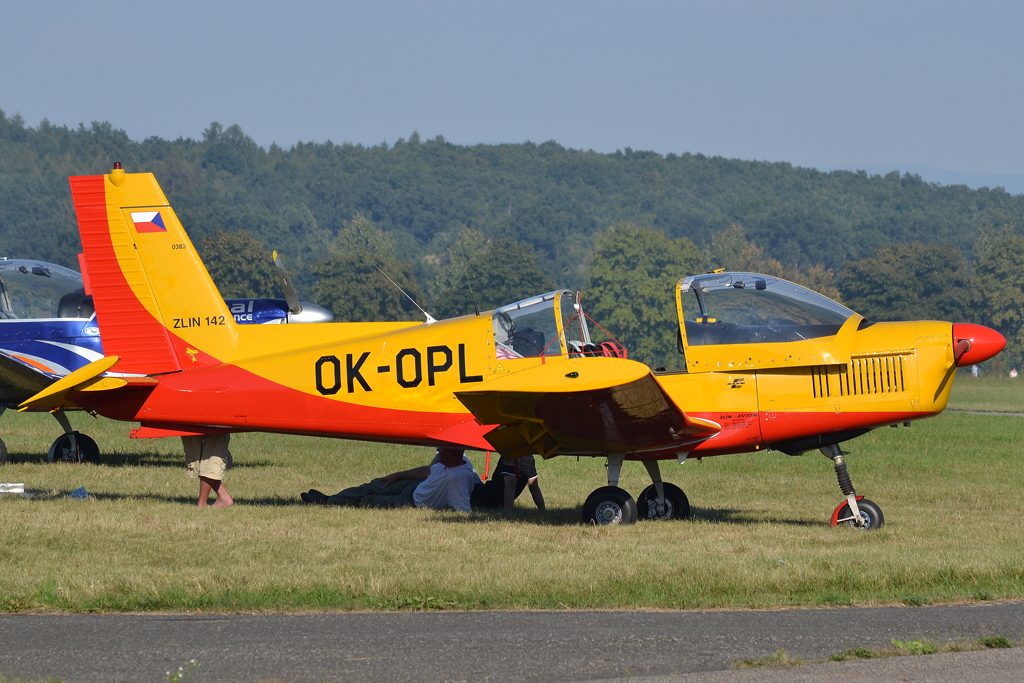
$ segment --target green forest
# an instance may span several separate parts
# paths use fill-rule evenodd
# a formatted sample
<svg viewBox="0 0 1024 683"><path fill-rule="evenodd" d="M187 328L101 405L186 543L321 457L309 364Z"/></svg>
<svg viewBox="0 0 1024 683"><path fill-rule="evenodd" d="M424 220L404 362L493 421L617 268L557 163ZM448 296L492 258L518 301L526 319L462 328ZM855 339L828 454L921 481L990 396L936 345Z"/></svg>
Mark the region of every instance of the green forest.
<svg viewBox="0 0 1024 683"><path fill-rule="evenodd" d="M652 365L675 365L673 284L681 277L717 268L754 270L791 279L837 299L874 321L927 318L988 324L1006 334L1010 347L992 363L999 369L1024 363L1024 195L923 182L918 176L839 171L825 173L788 164L626 150L608 154L566 148L555 142L465 146L417 135L374 146L327 142L261 148L238 126L213 123L196 139L135 141L107 122L69 128L44 121L34 128L0 110L0 256L43 259L76 269L80 246L67 175L106 173L119 160L128 172L154 172L225 296L280 296L269 251L277 249L292 272L302 297L328 307L342 320L420 319L422 314L381 275L381 270L438 318L472 313L557 287L581 289L586 310L630 349L632 357Z"/></svg>

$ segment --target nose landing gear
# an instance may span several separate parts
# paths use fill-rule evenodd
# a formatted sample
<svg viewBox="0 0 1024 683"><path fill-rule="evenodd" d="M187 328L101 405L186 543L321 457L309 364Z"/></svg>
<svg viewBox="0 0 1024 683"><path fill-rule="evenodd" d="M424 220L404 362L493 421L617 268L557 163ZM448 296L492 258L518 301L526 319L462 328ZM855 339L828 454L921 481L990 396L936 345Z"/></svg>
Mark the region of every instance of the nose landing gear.
<svg viewBox="0 0 1024 683"><path fill-rule="evenodd" d="M841 450L838 444L832 444L819 449L821 453L833 461L839 485L842 492L846 497L846 501L838 506L832 514L831 523L833 527L842 524L865 531L876 530L884 525L884 517L881 510L876 504L862 496L857 495L850 479L844 458L845 453Z"/></svg>

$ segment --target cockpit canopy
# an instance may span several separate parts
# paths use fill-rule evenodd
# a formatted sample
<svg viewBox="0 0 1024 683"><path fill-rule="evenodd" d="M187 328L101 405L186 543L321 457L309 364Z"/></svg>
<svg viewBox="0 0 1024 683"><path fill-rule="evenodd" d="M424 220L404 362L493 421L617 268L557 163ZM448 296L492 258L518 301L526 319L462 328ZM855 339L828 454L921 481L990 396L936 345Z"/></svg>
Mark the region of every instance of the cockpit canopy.
<svg viewBox="0 0 1024 683"><path fill-rule="evenodd" d="M750 273L726 272L684 278L679 284L678 300L687 346L745 344L800 341L835 335L853 311L809 289L778 278Z"/></svg>
<svg viewBox="0 0 1024 683"><path fill-rule="evenodd" d="M90 318L94 312L91 299L85 295L83 279L80 273L55 264L25 259L0 259L0 319L79 318Z"/></svg>
<svg viewBox="0 0 1024 683"><path fill-rule="evenodd" d="M569 290L558 290L500 307L493 312L492 317L496 356L498 360L546 356L609 355L625 356L625 350L616 344L614 348L608 347L609 342L595 344L587 324L587 320L579 301L579 295Z"/></svg>

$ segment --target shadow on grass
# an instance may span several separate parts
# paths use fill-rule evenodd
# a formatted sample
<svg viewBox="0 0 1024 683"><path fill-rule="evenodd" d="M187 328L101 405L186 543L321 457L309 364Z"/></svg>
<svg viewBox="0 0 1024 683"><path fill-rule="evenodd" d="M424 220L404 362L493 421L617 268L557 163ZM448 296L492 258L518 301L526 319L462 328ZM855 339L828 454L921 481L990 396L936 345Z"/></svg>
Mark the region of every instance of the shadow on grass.
<svg viewBox="0 0 1024 683"><path fill-rule="evenodd" d="M434 511L428 519L439 523L470 524L492 523L498 521L547 526L591 526L582 520L582 506L568 507L550 507L545 511L526 509L517 509L510 513L499 510L475 510L469 515L452 511ZM829 521L752 517L749 511L728 509L709 509L691 508L691 518L687 520L671 520L661 523L690 524L697 522L732 525L753 525L776 524L800 527L829 527ZM243 506L276 507L304 506L314 509L325 507L347 507L305 503L297 496L279 496L250 498L235 496L235 504ZM124 494L90 493L91 498L99 501L137 500L191 505L195 505L196 496L164 496L152 494ZM31 491L36 502L66 498L68 491ZM378 512L387 514L393 510L379 507ZM647 520L637 520L646 524Z"/></svg>
<svg viewBox="0 0 1024 683"><path fill-rule="evenodd" d="M549 508L544 512L533 510L517 510L507 514L502 511L476 510L470 515L446 512L438 512L431 516L431 520L443 523L456 523L469 524L505 521L546 526L591 526L582 520L582 505L573 507ZM660 523L689 524L695 522L736 525L762 525L768 523L804 527L818 527L829 526L829 521L816 521L776 518L751 518L749 511L725 509L703 509L691 508L691 520L671 520ZM644 523L648 520L637 520Z"/></svg>
<svg viewBox="0 0 1024 683"><path fill-rule="evenodd" d="M89 499L97 501L145 501L180 504L191 506L196 505L198 495L163 496L152 494L121 494L97 493L89 492ZM297 498L271 497L248 497L234 496L235 505L261 507L292 507L306 504ZM43 502L57 500L63 500L68 498L69 491L52 491L28 490L34 502ZM214 499L210 497L210 507Z"/></svg>
<svg viewBox="0 0 1024 683"><path fill-rule="evenodd" d="M802 527L811 527L830 526L830 520L816 521L771 517L751 518L750 511L726 509L700 509L691 507L691 519L708 523L742 525L759 525L768 523Z"/></svg>
<svg viewBox="0 0 1024 683"><path fill-rule="evenodd" d="M147 453L101 453L99 464L85 463L84 466L97 466L120 467L124 466L145 467L160 467L184 469L184 454L166 455ZM10 453L8 457L8 464L47 464L47 453ZM232 469L258 468L278 466L275 462L264 460L253 461L249 460L243 461L236 459L232 465Z"/></svg>

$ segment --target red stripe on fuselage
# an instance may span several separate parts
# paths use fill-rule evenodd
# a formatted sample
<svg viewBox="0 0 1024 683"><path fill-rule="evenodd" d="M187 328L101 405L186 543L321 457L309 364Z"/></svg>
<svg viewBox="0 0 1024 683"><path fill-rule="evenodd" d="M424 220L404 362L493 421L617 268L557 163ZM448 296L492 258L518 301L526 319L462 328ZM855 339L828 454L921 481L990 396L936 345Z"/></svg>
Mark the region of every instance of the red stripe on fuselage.
<svg viewBox="0 0 1024 683"><path fill-rule="evenodd" d="M876 428L898 423L932 417L936 414L917 411L873 411L833 413L835 412L775 412L753 413L687 412L687 414L717 422L723 426L722 431L692 447L689 452L692 457L705 457L759 451L781 442L834 433ZM643 454L642 458L628 456L627 459L664 459L675 458L680 449L669 451ZM765 430L766 423L776 423ZM766 439L762 429L768 432Z"/></svg>
<svg viewBox="0 0 1024 683"><path fill-rule="evenodd" d="M222 364L217 367L160 376L160 384L150 390L82 393L76 394L76 403L112 419L184 426L226 427L240 431L262 431L431 445L444 442L429 435L472 419L469 413L442 413L400 410L365 406L310 394L276 383L234 365Z"/></svg>
<svg viewBox="0 0 1024 683"><path fill-rule="evenodd" d="M931 413L909 411L872 411L812 412L784 411L762 412L759 418L762 438L765 443L776 443L821 434L867 428L874 428L931 416Z"/></svg>

